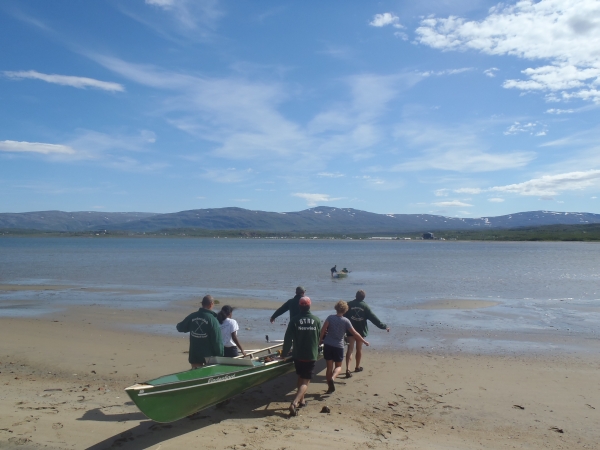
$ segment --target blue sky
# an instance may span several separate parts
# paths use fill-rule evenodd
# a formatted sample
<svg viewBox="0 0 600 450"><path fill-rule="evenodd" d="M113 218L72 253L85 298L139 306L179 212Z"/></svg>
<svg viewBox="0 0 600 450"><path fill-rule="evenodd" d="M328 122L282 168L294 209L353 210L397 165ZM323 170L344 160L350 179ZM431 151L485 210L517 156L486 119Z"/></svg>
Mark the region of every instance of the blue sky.
<svg viewBox="0 0 600 450"><path fill-rule="evenodd" d="M348 207L380 213L427 213L465 217L491 216L530 210L580 211L600 213L600 126L600 2L593 0L557 0L493 2L480 0L362 1L328 2L181 0L140 0L92 2L31 0L27 2L3 0L0 9L0 213L42 210L171 212L190 209L232 206L269 211L295 211L318 205Z"/></svg>

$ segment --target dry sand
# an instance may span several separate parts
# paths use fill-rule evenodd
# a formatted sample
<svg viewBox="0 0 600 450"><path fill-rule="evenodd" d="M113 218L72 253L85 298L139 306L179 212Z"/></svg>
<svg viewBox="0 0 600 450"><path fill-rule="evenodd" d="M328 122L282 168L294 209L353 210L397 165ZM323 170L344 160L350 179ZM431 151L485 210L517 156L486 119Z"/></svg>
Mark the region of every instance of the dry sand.
<svg viewBox="0 0 600 450"><path fill-rule="evenodd" d="M600 448L600 387L598 381L600 359L568 356L489 356L398 352L390 353L367 347L362 364L365 370L349 379L340 379L334 395L326 396L323 364L308 391L309 404L298 417L288 418L287 411L296 377L290 374L242 394L225 407L208 409L191 417L169 424L158 424L146 419L128 399L122 388L156 376L187 369L187 336L176 337L149 335L123 329L123 324L177 323L188 311L182 305L171 311L146 310L137 312L89 307L71 308L66 312L35 319L0 319L0 448L33 449L178 449L186 448L279 449L358 448L435 449L507 448L552 449ZM331 410L330 414L319 413L326 404Z"/></svg>

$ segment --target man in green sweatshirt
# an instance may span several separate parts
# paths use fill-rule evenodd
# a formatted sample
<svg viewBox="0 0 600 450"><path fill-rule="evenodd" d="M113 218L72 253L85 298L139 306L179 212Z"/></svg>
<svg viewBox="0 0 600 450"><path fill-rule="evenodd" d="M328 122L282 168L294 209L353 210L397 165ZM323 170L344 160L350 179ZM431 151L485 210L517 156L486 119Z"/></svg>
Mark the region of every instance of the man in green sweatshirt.
<svg viewBox="0 0 600 450"><path fill-rule="evenodd" d="M296 288L296 294L293 298L288 300L279 308L274 312L270 319L270 323L274 323L275 319L283 314L288 311L290 315L290 319L296 315L300 312L299 306L299 302L300 298L304 296L306 291L301 285Z"/></svg>
<svg viewBox="0 0 600 450"><path fill-rule="evenodd" d="M202 300L202 307L197 311L187 316L182 322L178 323L176 327L179 332L190 333L189 361L193 369L201 366L206 363L206 358L212 356L223 356L223 343L219 323L214 312L212 310L214 303L212 296L206 295Z"/></svg>
<svg viewBox="0 0 600 450"><path fill-rule="evenodd" d="M291 347L295 368L298 376L297 385L297 394L289 408L291 416L296 416L298 408L306 405L304 397L311 379L318 355L318 351L321 329L321 324L320 319L310 313L311 300L307 297L301 297L299 300L299 313L290 319L285 335L282 351L282 357L286 357Z"/></svg>
<svg viewBox="0 0 600 450"><path fill-rule="evenodd" d="M368 335L368 327L367 320L371 321L374 325L381 329L386 329L387 332L391 331L386 324L381 322L379 318L373 313L368 305L364 301L366 294L364 290L357 291L355 300L348 302L349 309L343 316L349 319L354 329L364 338ZM348 348L346 356L346 378L352 377L349 367L352 359L352 354L356 344L356 363L355 372L360 372L364 369L360 366L362 355L362 342L357 342L353 336L348 336Z"/></svg>

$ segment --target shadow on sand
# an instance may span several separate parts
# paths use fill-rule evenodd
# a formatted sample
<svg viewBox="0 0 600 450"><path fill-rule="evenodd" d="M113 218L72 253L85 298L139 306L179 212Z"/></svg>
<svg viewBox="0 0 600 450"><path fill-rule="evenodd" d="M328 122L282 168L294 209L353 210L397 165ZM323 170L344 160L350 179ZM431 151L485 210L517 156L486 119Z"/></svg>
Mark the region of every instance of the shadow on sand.
<svg viewBox="0 0 600 450"><path fill-rule="evenodd" d="M98 409L87 410L79 420L110 421L141 421L139 424L122 433L115 435L87 448L87 450L121 449L126 450L139 450L146 449L167 440L190 433L231 418L258 418L276 415L282 417L288 417L287 405L283 408L270 408L271 402L291 401L295 392L296 380L296 373L290 373L247 391L234 398L233 402L221 407L212 407L175 422L163 424L146 419L142 413L111 414L105 414ZM327 397L322 396L323 389L320 385L310 387L306 397L316 402L324 401ZM325 383L324 369L326 361L320 360L316 365L312 383Z"/></svg>

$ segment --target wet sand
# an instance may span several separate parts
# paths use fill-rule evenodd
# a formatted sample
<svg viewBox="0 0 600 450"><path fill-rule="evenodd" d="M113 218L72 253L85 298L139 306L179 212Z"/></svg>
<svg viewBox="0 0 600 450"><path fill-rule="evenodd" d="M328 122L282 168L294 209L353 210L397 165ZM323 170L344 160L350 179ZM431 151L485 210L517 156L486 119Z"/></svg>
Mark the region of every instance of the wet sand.
<svg viewBox="0 0 600 450"><path fill-rule="evenodd" d="M223 408L211 408L172 424L157 424L145 418L128 399L122 388L157 376L187 369L188 335L174 336L150 335L123 327L128 324L175 323L194 308L182 303L166 310L115 310L93 306L81 306L38 318L2 318L0 326L0 448L33 449L179 449L183 448L278 449L318 449L327 446L338 448L443 449L499 448L558 449L599 448L600 388L598 381L600 358L590 356L554 355L491 356L399 351L387 352L373 347L365 349L362 372L349 379L340 379L334 395L326 395L323 363L308 391L309 404L298 417L288 418L287 412L296 377L287 375L240 395ZM246 347L259 347L264 343L247 341ZM332 409L330 414L319 413L324 405ZM243 301L239 307L249 308Z"/></svg>

